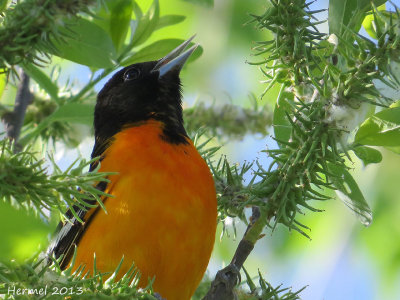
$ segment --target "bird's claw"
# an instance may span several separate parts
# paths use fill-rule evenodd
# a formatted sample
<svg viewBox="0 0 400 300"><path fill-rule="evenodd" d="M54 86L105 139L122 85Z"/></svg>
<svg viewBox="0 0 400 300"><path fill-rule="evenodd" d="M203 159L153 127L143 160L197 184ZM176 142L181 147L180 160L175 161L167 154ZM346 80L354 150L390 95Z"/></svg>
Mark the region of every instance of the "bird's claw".
<svg viewBox="0 0 400 300"><path fill-rule="evenodd" d="M237 300L238 298L234 290L235 286L240 283L241 279L240 273L240 269L236 265L231 263L223 269L217 272L215 278L211 284L211 287L206 296L201 300Z"/></svg>
<svg viewBox="0 0 400 300"><path fill-rule="evenodd" d="M240 269L239 269L233 264L229 264L228 266L221 270L217 272L215 280L216 281L224 283L227 289L233 289L236 285L240 283L241 281Z"/></svg>
<svg viewBox="0 0 400 300"><path fill-rule="evenodd" d="M158 293L157 292L153 294L154 296L157 300L167 300L163 298L162 297L159 293Z"/></svg>

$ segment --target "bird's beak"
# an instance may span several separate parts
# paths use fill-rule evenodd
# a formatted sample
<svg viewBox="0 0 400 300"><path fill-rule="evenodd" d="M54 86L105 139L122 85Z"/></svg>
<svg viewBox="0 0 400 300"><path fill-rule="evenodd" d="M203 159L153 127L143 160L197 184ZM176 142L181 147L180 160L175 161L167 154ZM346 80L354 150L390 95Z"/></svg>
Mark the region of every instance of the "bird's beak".
<svg viewBox="0 0 400 300"><path fill-rule="evenodd" d="M171 71L174 70L179 72L182 68L185 63L190 56L195 50L199 46L196 44L184 52L185 49L195 36L195 35L190 38L177 47L164 57L159 60L156 65L151 72L159 71L159 79Z"/></svg>

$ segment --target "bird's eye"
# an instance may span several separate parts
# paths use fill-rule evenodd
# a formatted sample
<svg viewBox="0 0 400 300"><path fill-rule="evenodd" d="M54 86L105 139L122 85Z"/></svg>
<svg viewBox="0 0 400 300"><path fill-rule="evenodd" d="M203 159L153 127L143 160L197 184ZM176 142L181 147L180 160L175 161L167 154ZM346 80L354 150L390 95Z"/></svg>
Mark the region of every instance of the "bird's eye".
<svg viewBox="0 0 400 300"><path fill-rule="evenodd" d="M123 76L124 81L134 80L138 78L139 78L140 73L139 69L135 68L131 68L127 70L126 70Z"/></svg>

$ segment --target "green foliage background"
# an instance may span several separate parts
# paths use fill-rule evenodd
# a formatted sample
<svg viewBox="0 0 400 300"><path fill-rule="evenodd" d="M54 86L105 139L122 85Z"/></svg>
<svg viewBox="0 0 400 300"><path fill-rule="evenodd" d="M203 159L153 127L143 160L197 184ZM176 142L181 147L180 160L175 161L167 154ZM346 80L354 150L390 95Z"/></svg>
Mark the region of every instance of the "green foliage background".
<svg viewBox="0 0 400 300"><path fill-rule="evenodd" d="M251 276L257 276L259 268L264 277L274 285L293 286L294 291L310 284L300 295L305 299L395 299L400 293L398 282L400 275L400 226L398 220L400 214L398 177L399 156L384 149L382 163L364 166L351 151L350 155L356 172L352 173L373 212L373 222L369 228L362 227L340 201L315 202L315 207L327 211L297 216L298 220L313 230L305 232L312 237L312 242L297 233L289 233L285 227L277 226L272 236L267 230L267 236L260 240L245 266ZM222 135L222 139L210 142L213 147L222 141L224 145L218 153L227 153L230 163L241 162L259 157L266 168L270 162L265 154L258 152L265 149L266 139L261 139L266 133L266 128L256 122L250 124L249 120L261 120L261 124L271 125L271 112L279 92L279 85L273 86L258 104L257 110L248 94L261 95L266 87L258 82L263 77L256 67L246 64L245 60L254 61L250 48L254 41L272 39L271 33L255 29L253 25L242 26L252 18L247 13L262 14L268 5L261 1L215 1L214 5L210 5L210 1L198 1L160 0L160 16L173 15L162 22L177 22L181 20L177 15L186 16L184 21L172 26L159 27L152 35L144 29L141 36L135 38L132 46L136 54L121 61L125 65L138 61L160 57L193 33L197 33L196 42L201 43L203 54L182 73L184 83L185 105L190 108L196 101L221 108L208 115L200 112L201 106L187 109L188 120L197 120L204 117L204 121L218 119L225 105L233 103L248 110L247 119L238 126L236 122L244 114L240 108L221 118L228 128L214 124L217 129L213 134ZM36 87L37 95L44 97L35 100L36 107L30 107L26 117L39 123L44 119L40 112L47 111L46 116L54 112L54 103L49 102L43 90L59 105L72 100L38 126L26 130L20 142L34 142L34 150L43 151L43 141L56 134L67 145L67 149L58 141L55 153L61 151L65 157L57 161L63 170L75 159L78 151L88 157L90 149L82 147L88 140L94 95L89 88L85 89L87 69L53 56L51 65L43 69L27 65L24 70L40 84L41 88ZM48 224L33 213L27 213L25 209L16 210L9 203L0 202L0 226L1 230L0 257L4 262L15 258L19 263L47 246L47 236L54 230L58 216L52 216ZM86 31L81 31L80 39L65 37L70 48L62 45L59 55L76 62L91 63L90 68L105 68L109 73L114 61L123 57L123 38L118 30L107 31L108 26L100 19L94 21L98 28L86 23ZM229 262L238 243L232 237L237 229L238 239L244 234L244 225L228 218L224 228L220 225L218 235L226 228L231 237L217 240L210 268L211 274ZM356 137L357 142L375 146L386 146L398 153L398 128L387 122L381 122L372 116L363 128L370 135L375 131L378 136L366 141L360 130ZM336 26L330 28L337 33L346 31L345 26L360 28L362 23L344 24L353 8L363 14L362 4L370 1L354 1L331 2L329 18L337 18ZM110 11L118 15L113 22L124 23L131 10L138 12L132 1L113 1L119 5L109 7ZM5 75L0 76L1 109L7 110L15 98L16 88L9 83L3 92L1 83L5 81ZM58 70L54 65L60 65L59 86L63 86L68 77L78 81L60 93L44 74L56 78ZM152 1L144 0L139 3L143 12L151 12L146 16L151 20ZM395 129L395 136L388 138L380 136L383 129ZM376 153L367 152L365 162L377 162ZM77 52L77 46L83 41L96 41ZM313 9L327 8L328 3L318 0ZM101 77L93 85L98 89L105 80ZM84 92L76 94L74 90L76 86L84 87ZM100 45L96 43L98 36L107 36ZM267 141L269 149L277 146L274 142ZM399 95L392 92L393 100L399 100ZM371 27L366 27L368 33L373 35ZM81 143L80 151L72 149ZM236 138L248 133L241 141ZM62 41L53 41L56 47ZM386 1L376 1L377 6ZM49 151L54 151L50 142ZM100 11L104 16L108 11ZM72 123L66 127L66 121Z"/></svg>

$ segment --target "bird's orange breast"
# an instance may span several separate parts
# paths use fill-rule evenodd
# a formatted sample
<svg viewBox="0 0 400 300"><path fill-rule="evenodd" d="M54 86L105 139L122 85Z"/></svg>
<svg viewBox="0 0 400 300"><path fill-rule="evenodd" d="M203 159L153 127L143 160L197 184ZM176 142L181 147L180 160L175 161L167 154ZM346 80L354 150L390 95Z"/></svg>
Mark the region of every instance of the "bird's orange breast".
<svg viewBox="0 0 400 300"><path fill-rule="evenodd" d="M96 253L96 267L103 272L113 271L124 255L124 263L119 274L126 272L133 261L142 274L140 285L146 286L149 278L156 277L152 288L164 298L171 300L188 300L194 292L206 269L214 243L217 213L214 183L208 167L191 142L187 144L171 144L162 139L162 124L155 121L149 121L142 125L125 129L114 136L113 142L106 151L100 170L104 172L119 172L111 177L106 192L114 196L105 202L107 214L102 210L94 217L83 236L78 246L76 261L76 265L85 264L88 271L93 268L93 253Z"/></svg>

